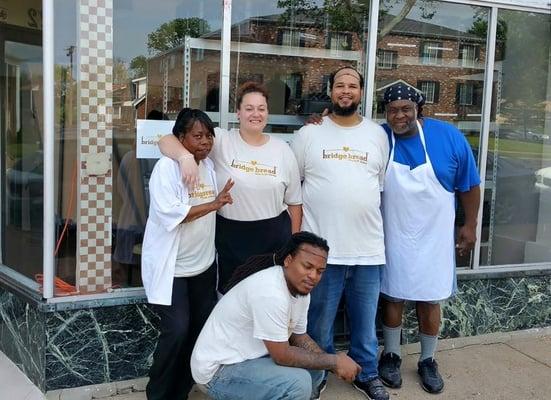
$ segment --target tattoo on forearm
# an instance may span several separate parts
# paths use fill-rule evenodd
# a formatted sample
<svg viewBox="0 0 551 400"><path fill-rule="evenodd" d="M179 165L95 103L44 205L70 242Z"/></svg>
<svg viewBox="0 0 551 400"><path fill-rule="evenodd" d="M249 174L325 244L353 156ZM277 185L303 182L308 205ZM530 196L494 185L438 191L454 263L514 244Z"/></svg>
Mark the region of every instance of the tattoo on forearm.
<svg viewBox="0 0 551 400"><path fill-rule="evenodd" d="M292 335L290 339L290 345L298 347L314 353L325 353L317 344L316 342L307 335Z"/></svg>
<svg viewBox="0 0 551 400"><path fill-rule="evenodd" d="M309 369L320 370L334 370L336 366L336 359L335 355L324 353L313 352L297 346L291 346L288 357L284 364L287 366Z"/></svg>

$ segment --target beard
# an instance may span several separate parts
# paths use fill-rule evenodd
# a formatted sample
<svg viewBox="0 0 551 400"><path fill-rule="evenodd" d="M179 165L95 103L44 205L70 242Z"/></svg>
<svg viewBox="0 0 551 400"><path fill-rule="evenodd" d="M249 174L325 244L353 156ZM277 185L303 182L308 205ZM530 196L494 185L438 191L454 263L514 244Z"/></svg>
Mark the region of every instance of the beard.
<svg viewBox="0 0 551 400"><path fill-rule="evenodd" d="M353 115L357 110L359 105L359 103L351 103L349 106L345 107L341 107L338 103L334 103L333 106L333 111L336 115L340 116L344 116L344 117Z"/></svg>

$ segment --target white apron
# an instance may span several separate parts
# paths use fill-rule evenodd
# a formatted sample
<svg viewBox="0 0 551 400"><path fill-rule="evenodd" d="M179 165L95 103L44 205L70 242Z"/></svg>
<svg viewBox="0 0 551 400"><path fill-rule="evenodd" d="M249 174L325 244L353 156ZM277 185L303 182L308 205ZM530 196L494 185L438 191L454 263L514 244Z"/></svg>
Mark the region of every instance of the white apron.
<svg viewBox="0 0 551 400"><path fill-rule="evenodd" d="M454 242L455 200L454 194L447 191L437 179L426 149L424 133L421 125L417 122L420 138L424 149L426 162L411 170L409 166L394 162L395 137L392 132L392 149L386 173L383 195L383 214L386 255L386 266L383 270L381 288L381 292L393 297L406 300L429 301L443 300L451 296L454 284L455 253Z"/></svg>

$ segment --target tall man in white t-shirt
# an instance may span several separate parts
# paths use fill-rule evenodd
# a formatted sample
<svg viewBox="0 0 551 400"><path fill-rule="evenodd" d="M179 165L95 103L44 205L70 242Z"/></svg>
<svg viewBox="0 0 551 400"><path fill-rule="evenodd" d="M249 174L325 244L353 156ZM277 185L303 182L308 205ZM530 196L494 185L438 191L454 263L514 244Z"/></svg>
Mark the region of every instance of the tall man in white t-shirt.
<svg viewBox="0 0 551 400"><path fill-rule="evenodd" d="M326 241L309 232L300 232L293 235L282 249L275 253L253 257L237 269L228 284L228 292L218 303L203 328L194 348L191 360L192 375L197 383L204 385L210 397L214 399L297 400L319 399L318 388L325 370L332 370L338 377L352 382L360 370L360 366L344 353L336 355L324 352L306 333L307 315L311 291L318 283L325 269L328 249Z"/></svg>
<svg viewBox="0 0 551 400"><path fill-rule="evenodd" d="M318 286L312 291L308 322L308 334L327 352L334 353L333 336L333 325L341 297L344 292L350 331L350 355L363 369L354 382L356 388L373 400L387 400L389 396L378 377L377 364L377 339L375 331L375 320L380 287L380 276L385 260L385 252L382 219L380 209L380 193L383 189L383 180L389 152L388 140L385 131L377 124L360 116L356 111L363 93L363 77L353 68L345 67L333 72L329 81L333 111L325 117L321 125L307 125L299 131L291 145L297 159L303 182L303 229L327 238L330 248L326 271Z"/></svg>

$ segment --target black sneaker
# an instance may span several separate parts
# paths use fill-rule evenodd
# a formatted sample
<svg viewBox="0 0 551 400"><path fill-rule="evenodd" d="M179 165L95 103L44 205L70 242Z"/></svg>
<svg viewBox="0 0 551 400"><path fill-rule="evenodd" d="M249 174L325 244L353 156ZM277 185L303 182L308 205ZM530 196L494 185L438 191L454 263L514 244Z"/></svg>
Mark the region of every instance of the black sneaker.
<svg viewBox="0 0 551 400"><path fill-rule="evenodd" d="M389 400L389 395L381 382L380 378L374 378L368 381L362 382L356 379L353 383L354 387L365 395L371 400Z"/></svg>
<svg viewBox="0 0 551 400"><path fill-rule="evenodd" d="M397 354L393 353L387 353L382 355L380 359L378 364L378 368L379 376L383 384L391 388L400 388L402 384L401 371L400 373L401 359Z"/></svg>
<svg viewBox="0 0 551 400"><path fill-rule="evenodd" d="M327 384L327 379L323 379L323 380L318 387L316 392L318 392L312 395L312 400L320 400L321 398L321 393L326 390Z"/></svg>
<svg viewBox="0 0 551 400"><path fill-rule="evenodd" d="M438 371L438 366L436 361L432 358L428 358L418 363L418 373L421 378L421 383L424 390L430 393L434 394L439 393L443 390L444 382L441 376Z"/></svg>

